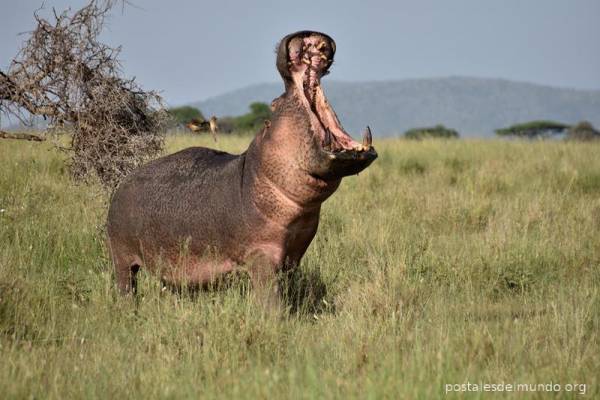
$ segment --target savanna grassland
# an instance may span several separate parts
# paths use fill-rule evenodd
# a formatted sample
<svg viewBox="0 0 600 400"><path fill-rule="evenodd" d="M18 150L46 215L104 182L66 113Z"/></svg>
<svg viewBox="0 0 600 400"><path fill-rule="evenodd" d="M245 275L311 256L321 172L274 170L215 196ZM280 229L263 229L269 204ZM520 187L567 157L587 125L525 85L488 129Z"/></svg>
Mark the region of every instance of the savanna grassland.
<svg viewBox="0 0 600 400"><path fill-rule="evenodd" d="M0 144L0 392L1 398L347 398L463 398L464 393L445 393L446 384L461 383L585 384L585 396L562 390L553 397L600 397L600 144L547 141L407 141L395 139L374 142L381 157L361 175L345 179L339 191L323 205L320 229L298 272L287 281L287 299L292 312L283 316L265 313L248 294L247 281L242 275L224 284L221 290L192 294L163 291L157 279L143 273L137 300L117 296L103 232L107 203L98 189L72 184L62 155L46 144L4 140ZM168 140L168 152L193 145L209 145L237 153L244 149L250 138L222 137L216 145L208 138L181 136ZM468 398L546 398L549 392L469 393Z"/></svg>

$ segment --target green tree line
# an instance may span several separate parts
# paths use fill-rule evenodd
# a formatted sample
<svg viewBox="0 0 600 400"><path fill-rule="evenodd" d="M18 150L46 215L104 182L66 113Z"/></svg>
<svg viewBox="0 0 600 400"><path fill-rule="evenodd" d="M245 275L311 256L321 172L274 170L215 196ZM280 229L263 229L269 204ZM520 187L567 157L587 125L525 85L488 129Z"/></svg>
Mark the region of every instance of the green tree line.
<svg viewBox="0 0 600 400"><path fill-rule="evenodd" d="M254 102L249 105L249 112L239 116L227 116L218 118L218 124L221 132L227 132L238 131L242 132L249 131L255 131L263 126L265 120L272 118L272 112L269 105L261 102ZM198 108L190 106L173 107L169 110L172 120L172 126L184 126L192 120L205 121L204 115Z"/></svg>

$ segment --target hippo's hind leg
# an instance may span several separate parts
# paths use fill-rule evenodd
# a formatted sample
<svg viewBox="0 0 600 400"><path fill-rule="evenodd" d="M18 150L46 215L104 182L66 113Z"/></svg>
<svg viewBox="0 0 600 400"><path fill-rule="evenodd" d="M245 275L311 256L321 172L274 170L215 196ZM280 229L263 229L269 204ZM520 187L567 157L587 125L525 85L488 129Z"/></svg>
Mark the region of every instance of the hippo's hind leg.
<svg viewBox="0 0 600 400"><path fill-rule="evenodd" d="M138 256L132 256L131 253L125 251L121 251L117 248L113 247L111 250L115 271L115 276L117 288L122 295L135 294L137 290L137 274L142 264Z"/></svg>
<svg viewBox="0 0 600 400"><path fill-rule="evenodd" d="M137 291L137 272L139 271L140 265L138 264L128 265L130 264L115 264L115 275L116 279L117 287L120 293L124 295L131 294L135 294Z"/></svg>

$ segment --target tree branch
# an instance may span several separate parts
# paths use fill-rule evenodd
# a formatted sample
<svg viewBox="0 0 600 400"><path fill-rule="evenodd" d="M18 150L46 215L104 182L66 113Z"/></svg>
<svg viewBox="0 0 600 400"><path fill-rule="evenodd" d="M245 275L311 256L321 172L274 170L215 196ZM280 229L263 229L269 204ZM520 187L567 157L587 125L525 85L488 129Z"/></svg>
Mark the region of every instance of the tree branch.
<svg viewBox="0 0 600 400"><path fill-rule="evenodd" d="M0 138L5 139L25 140L30 141L36 141L41 142L46 140L46 138L36 135L26 133L18 132L11 132L1 131L0 129Z"/></svg>

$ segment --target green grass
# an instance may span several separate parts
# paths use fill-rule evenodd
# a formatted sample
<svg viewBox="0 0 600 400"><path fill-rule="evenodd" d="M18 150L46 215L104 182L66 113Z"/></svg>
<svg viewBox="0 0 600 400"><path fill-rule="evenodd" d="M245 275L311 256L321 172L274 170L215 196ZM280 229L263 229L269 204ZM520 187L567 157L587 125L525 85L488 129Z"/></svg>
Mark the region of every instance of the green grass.
<svg viewBox="0 0 600 400"><path fill-rule="evenodd" d="M465 394L444 394L445 383L585 383L587 398L600 397L600 143L494 141L375 141L381 158L359 176L345 179L337 193L324 204L320 229L302 263L295 297L299 311L283 318L265 313L245 294L243 279L221 291L203 292L196 296L163 292L157 279L143 273L138 301L118 297L102 232L107 206L99 190L71 184L61 155L45 144L3 140L0 144L0 226L0 397L5 398L342 398L455 398ZM193 145L214 145L210 139L182 136L169 140L169 152ZM243 137L221 138L216 147L230 151L242 151L250 139ZM494 398L545 398L549 393L495 393ZM583 397L562 391L555 398ZM469 393L468 398L483 398L490 393Z"/></svg>

